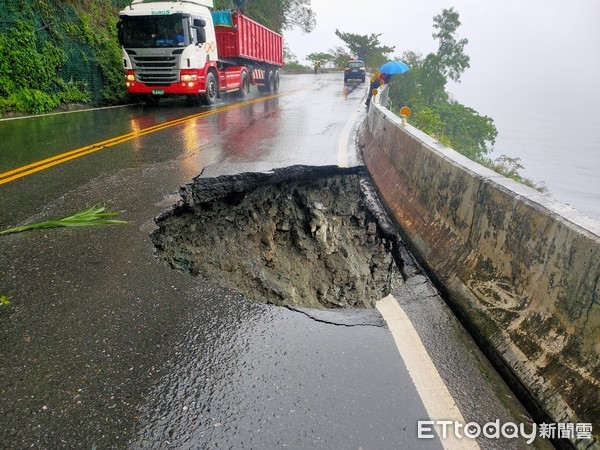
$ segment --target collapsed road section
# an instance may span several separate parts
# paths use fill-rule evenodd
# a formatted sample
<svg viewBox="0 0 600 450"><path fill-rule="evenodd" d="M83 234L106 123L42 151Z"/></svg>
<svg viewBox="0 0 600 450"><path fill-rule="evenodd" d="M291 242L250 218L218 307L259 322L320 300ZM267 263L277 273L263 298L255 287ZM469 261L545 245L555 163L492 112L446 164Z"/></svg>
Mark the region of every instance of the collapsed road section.
<svg viewBox="0 0 600 450"><path fill-rule="evenodd" d="M377 199L366 171L361 167L344 169L333 166L319 167L293 166L266 173L248 173L210 178L199 176L182 189L180 202L171 210L155 219L159 227L152 235L158 258L173 268L238 291L256 301L282 305L316 308L369 308L418 271L415 264Z"/></svg>

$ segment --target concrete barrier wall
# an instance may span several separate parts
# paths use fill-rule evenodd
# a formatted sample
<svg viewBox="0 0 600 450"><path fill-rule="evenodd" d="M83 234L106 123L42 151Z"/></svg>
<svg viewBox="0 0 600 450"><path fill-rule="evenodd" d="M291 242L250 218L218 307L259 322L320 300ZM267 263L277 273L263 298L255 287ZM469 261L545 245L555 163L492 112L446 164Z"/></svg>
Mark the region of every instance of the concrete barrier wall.
<svg viewBox="0 0 600 450"><path fill-rule="evenodd" d="M403 126L396 115L374 103L359 138L364 161L385 203L420 261L436 279L451 305L481 340L521 383L546 415L554 422L592 423L596 440L578 443L583 448L597 443L600 425L600 223L582 215L573 209L527 187L506 178L471 161L409 125Z"/></svg>

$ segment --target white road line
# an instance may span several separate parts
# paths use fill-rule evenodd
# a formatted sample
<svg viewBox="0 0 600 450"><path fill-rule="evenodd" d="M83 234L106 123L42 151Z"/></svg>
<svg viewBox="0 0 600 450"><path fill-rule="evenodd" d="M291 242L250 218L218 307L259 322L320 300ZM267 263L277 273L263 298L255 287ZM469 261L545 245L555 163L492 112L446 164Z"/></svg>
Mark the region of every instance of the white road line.
<svg viewBox="0 0 600 450"><path fill-rule="evenodd" d="M465 420L435 367L410 320L393 296L389 295L376 303L376 307L386 322L391 332L401 357L405 364L424 405L432 421L455 421L465 425ZM442 444L445 449L479 449L480 447L474 439L465 438L459 439L454 436L453 427L448 427L447 439L441 439ZM435 428L439 436L442 436L441 427L437 425Z"/></svg>
<svg viewBox="0 0 600 450"><path fill-rule="evenodd" d="M349 162L348 151L348 146L352 128L360 112L360 106L350 117L346 123L342 131L339 143L338 150L338 167L348 167ZM365 100L367 96L368 90L366 90L360 102L360 105L363 105Z"/></svg>

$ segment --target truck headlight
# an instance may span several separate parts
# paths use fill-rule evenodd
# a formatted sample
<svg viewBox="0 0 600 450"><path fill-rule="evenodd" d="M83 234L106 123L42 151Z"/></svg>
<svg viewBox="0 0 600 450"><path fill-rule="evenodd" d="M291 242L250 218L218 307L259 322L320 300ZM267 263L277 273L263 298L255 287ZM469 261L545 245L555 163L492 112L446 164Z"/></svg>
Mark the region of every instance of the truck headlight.
<svg viewBox="0 0 600 450"><path fill-rule="evenodd" d="M132 82L130 81L135 81L135 75L133 74L127 74L126 76L126 80Z"/></svg>
<svg viewBox="0 0 600 450"><path fill-rule="evenodd" d="M198 77L196 74L185 74L181 75L181 81L186 82L193 82L197 81Z"/></svg>

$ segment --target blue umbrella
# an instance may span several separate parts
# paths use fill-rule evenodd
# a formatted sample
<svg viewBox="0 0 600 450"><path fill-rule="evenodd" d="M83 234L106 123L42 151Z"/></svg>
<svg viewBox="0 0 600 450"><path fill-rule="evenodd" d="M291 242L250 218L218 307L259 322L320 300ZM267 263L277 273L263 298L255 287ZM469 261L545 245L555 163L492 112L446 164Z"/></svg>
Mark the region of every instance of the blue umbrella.
<svg viewBox="0 0 600 450"><path fill-rule="evenodd" d="M385 63L379 68L379 72L383 74L401 74L406 72L410 70L410 69L404 62L400 61L390 61Z"/></svg>

